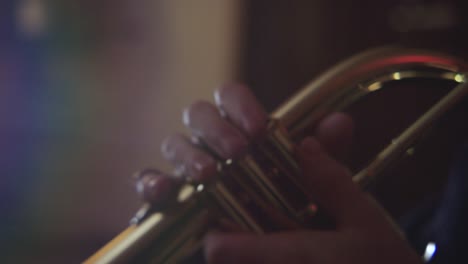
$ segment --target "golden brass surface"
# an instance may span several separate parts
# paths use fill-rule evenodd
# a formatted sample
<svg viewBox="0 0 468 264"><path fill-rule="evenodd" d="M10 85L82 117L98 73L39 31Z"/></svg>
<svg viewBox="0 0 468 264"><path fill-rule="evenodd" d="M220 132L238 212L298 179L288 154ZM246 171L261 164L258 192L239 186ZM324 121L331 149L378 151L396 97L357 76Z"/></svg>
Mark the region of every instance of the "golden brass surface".
<svg viewBox="0 0 468 264"><path fill-rule="evenodd" d="M274 208L278 214L285 216L298 225L306 227L316 213L316 206L309 203L297 177L300 172L293 155L294 142L303 137L307 127L317 123L321 118L330 113L341 110L357 101L365 95L384 89L387 83L413 79L433 79L453 82L454 88L376 156L368 165L354 176L353 180L364 188L384 169L405 153L413 152L412 148L421 133L428 129L449 110L461 101L468 93L466 78L468 67L465 63L452 57L425 51L394 49L380 49L357 55L326 72L297 93L271 114L269 131L264 141L253 147L251 152L241 159L225 161L220 167L219 176L212 182L183 188L184 199L162 212L153 212L147 208L143 210L130 227L84 263L179 263L191 256L201 247L201 240L204 234L213 228L219 219L227 218L247 230L258 233L287 228L273 221L268 214L268 207Z"/></svg>

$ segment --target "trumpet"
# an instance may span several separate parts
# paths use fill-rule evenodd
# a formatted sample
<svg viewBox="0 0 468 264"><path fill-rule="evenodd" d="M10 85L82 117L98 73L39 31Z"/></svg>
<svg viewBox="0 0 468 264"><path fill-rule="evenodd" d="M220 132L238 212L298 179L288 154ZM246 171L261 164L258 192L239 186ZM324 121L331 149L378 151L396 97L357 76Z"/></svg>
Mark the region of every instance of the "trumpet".
<svg viewBox="0 0 468 264"><path fill-rule="evenodd" d="M218 165L218 175L214 180L204 183L189 182L182 186L178 193L164 210L159 211L146 204L140 209L132 220L130 226L87 260L84 263L188 263L201 256L200 251L204 235L218 225L220 219L228 219L248 231L261 234L289 228L271 220L269 209L273 208L277 214L283 215L301 227L308 228L327 225L326 215L322 213L319 205L310 203L299 179L300 170L293 154L295 143L305 136L308 127L312 126L329 113L342 110L366 96L386 87L391 83L414 79L443 80L454 85L452 89L382 150L361 170L353 175L353 181L365 190L386 169L390 167L416 143L422 133L429 129L451 109L462 101L468 93L468 64L453 57L427 51L405 49L385 48L370 51L359 54L339 64L326 72L294 95L270 115L267 135L261 140L253 144L248 153L238 159L219 160Z"/></svg>

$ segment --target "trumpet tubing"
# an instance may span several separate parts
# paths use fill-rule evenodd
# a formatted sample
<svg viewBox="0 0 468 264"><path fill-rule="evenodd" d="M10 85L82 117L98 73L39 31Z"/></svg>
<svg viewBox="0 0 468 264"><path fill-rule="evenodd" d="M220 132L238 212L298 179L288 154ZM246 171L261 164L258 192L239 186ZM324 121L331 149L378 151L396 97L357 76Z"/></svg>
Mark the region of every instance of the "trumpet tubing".
<svg viewBox="0 0 468 264"><path fill-rule="evenodd" d="M336 66L323 74L293 96L270 115L267 134L264 139L254 144L245 156L237 160L225 160L219 162L219 176L209 183L187 184L182 187L176 200L163 211L155 211L146 203L132 221L131 226L88 259L85 263L182 263L196 257L199 252L204 235L218 225L221 219L228 219L245 229L259 234L296 227L310 227L327 225L326 218L320 211L320 206L309 202L298 178L300 171L292 153L295 143L305 136L306 128L312 126L329 113L342 110L367 95L385 88L387 83L411 79L434 79L451 81L455 86L445 96L398 136L385 148L363 169L354 175L353 180L364 189L385 169L390 166L414 144L423 132L427 130L448 111L460 102L468 94L467 77L468 65L452 57L424 51L410 50L380 49L358 55ZM275 210L274 214L279 214L289 219L289 225L277 220L272 216L271 207Z"/></svg>

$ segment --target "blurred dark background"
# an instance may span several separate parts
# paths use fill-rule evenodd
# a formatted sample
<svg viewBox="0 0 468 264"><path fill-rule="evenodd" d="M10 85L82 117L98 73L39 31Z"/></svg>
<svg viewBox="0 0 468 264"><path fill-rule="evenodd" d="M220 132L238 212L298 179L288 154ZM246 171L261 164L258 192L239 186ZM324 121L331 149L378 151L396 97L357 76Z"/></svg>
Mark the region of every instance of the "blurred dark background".
<svg viewBox="0 0 468 264"><path fill-rule="evenodd" d="M304 86L312 78L338 62L359 52L375 47L397 45L408 47L428 49L441 51L464 58L468 56L467 44L468 40L466 35L468 22L465 16L468 5L465 1L451 1L447 0L425 1L412 0L402 1L327 1L323 0L286 2L282 1L263 1L246 1L244 26L245 30L243 55L240 70L246 82L252 85L259 95L265 102L269 110L279 104L292 90ZM273 90L278 92L271 96Z"/></svg>
<svg viewBox="0 0 468 264"><path fill-rule="evenodd" d="M467 36L468 21L465 14L468 9L468 3L464 1L333 1L296 1L292 4L282 1L246 1L245 6L246 18L243 22L245 30L240 71L243 80L252 86L257 95L268 109L272 110L294 91L304 86L323 71L344 59L363 51L376 47L389 46L431 50L453 55L462 59L468 59ZM466 140L468 125L464 121L468 113L468 102L464 102L425 136L424 143L415 148L415 154L402 160L397 166L384 174L373 186L374 195L395 218L403 216L414 208L438 198L446 182L453 155ZM360 168L397 135L454 85L427 80L406 83L385 89L346 111L354 117L356 124L356 133L353 149L347 164L356 171Z"/></svg>
<svg viewBox="0 0 468 264"><path fill-rule="evenodd" d="M331 65L358 52L378 46L394 45L439 50L462 58L468 58L467 13L468 7L465 1L87 1L5 0L0 3L0 247L7 250L2 263L78 263L125 227L139 203L129 176L135 171L149 165L171 170L159 155L159 142L172 131L182 130L179 111L197 97L211 100L211 92L217 85L230 80L246 81L269 111ZM382 201L396 216L442 187L452 151L460 141L447 136L451 130L463 135L459 122L446 131L443 138L451 138L450 147L442 147L442 142L432 144L442 151L419 160L422 169L409 169L407 173L425 178L404 181L388 180L376 185ZM365 104L372 111L349 110L355 114L358 127L356 145L357 151L370 141L368 136L385 129L379 125L393 120L395 115L408 115L410 118L416 110L407 111L406 108L418 105L425 109L427 102L443 93L439 87L421 95L419 86L405 87L394 94ZM425 166L433 161L441 161L436 169ZM359 150L351 156L351 163L359 159ZM465 119L464 110L454 120ZM397 189L400 198L392 198ZM400 175L405 173L398 170L391 173Z"/></svg>

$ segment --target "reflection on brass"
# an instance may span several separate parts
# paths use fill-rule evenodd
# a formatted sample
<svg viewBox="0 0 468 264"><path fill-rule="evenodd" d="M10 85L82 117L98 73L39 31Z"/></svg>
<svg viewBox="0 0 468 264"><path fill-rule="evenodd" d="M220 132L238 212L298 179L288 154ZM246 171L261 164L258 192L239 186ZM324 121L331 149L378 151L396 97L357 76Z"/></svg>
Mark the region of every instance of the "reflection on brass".
<svg viewBox="0 0 468 264"><path fill-rule="evenodd" d="M467 94L466 76L468 69L467 64L451 57L424 51L385 49L379 49L358 55L336 66L319 77L297 93L271 114L268 134L263 141L253 146L249 154L238 160L228 160L221 164L219 176L211 182L202 184L191 183L182 188L178 203L162 212L154 212L145 208L129 228L90 258L84 263L178 263L188 260L200 249L203 236L219 223L219 219L227 219L252 232L261 233L289 228L274 220L272 213L268 208L274 208L274 215L281 215L297 225L307 227L320 213L320 207L310 203L300 184L299 168L293 156L294 143L304 137L306 128L315 124L327 114L344 109L366 95L386 88L388 83L411 79L425 79L446 80L453 83L453 89L397 137L372 160L369 165L356 174L352 180L364 188L386 168L403 156L409 155L414 152L413 146L421 133L427 130L450 109L461 101Z"/></svg>

